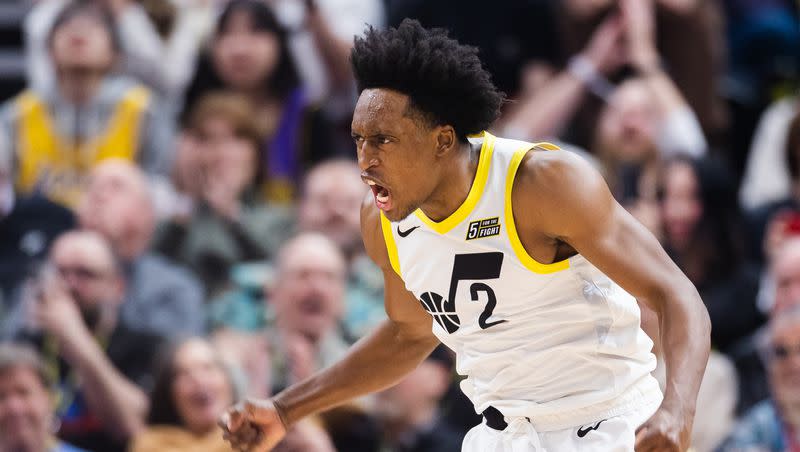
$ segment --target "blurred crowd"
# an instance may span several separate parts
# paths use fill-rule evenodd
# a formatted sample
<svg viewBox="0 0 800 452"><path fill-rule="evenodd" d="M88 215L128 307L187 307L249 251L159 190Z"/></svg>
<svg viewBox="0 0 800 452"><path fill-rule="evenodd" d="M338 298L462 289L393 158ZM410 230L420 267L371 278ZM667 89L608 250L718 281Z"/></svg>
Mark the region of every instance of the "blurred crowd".
<svg viewBox="0 0 800 452"><path fill-rule="evenodd" d="M357 96L348 59L353 39L368 27L391 27L409 16L474 46L508 99L493 134L530 141L550 141L587 158L604 174L616 198L651 231L697 287L711 315L713 348L700 394L692 442L695 452L800 451L800 3L793 0L410 0L5 0L0 6L0 247L0 452L227 451L216 421L228 406L246 397L266 397L334 362L384 318L381 272L364 255L358 215L365 194L348 127ZM460 391L454 356L441 347L398 385L298 424L279 446L279 451L458 452L464 432L481 421ZM659 333L656 315L643 307L643 327L655 338Z"/></svg>

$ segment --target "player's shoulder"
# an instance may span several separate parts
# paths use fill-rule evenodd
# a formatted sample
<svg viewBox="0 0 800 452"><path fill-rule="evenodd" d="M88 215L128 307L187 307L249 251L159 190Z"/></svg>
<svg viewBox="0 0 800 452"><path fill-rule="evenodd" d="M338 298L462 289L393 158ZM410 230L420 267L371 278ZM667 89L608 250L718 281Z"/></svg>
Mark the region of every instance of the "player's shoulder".
<svg viewBox="0 0 800 452"><path fill-rule="evenodd" d="M362 237L367 254L376 264L382 268L390 268L390 263L383 233L380 211L374 202L373 194L370 190L362 200L361 209L361 227Z"/></svg>
<svg viewBox="0 0 800 452"><path fill-rule="evenodd" d="M524 157L517 171L513 190L526 196L543 197L550 200L557 200L572 193L591 192L605 186L605 182L599 171L589 162L584 158L572 152L563 150L552 150L545 148L533 147Z"/></svg>

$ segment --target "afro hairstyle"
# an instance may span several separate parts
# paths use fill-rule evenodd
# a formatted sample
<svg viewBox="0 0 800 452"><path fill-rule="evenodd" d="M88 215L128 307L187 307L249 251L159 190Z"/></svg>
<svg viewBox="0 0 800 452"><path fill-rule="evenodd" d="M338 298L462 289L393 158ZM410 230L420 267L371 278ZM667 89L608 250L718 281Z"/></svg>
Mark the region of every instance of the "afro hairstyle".
<svg viewBox="0 0 800 452"><path fill-rule="evenodd" d="M460 141L466 141L467 136L487 129L495 120L504 101L504 94L498 91L492 82L490 73L482 67L477 48L460 44L448 36L446 30L438 28L426 29L417 20L405 19L398 27L381 30L369 26L364 36L356 38L351 53L351 61L359 93L366 89L383 88L399 92L409 97L409 106L431 126L452 125Z"/></svg>

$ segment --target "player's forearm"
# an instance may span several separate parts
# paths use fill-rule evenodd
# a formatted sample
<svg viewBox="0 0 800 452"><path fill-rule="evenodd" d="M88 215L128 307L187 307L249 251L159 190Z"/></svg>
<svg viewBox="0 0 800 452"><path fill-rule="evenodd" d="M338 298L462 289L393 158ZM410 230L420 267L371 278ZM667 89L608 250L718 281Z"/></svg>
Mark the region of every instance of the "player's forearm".
<svg viewBox="0 0 800 452"><path fill-rule="evenodd" d="M372 333L355 344L345 358L332 366L301 382L288 388L277 395L273 399L280 409L284 422L291 425L304 417L333 407L352 399L390 386L416 367L435 347L438 343L434 336L407 337L395 323L386 321Z"/></svg>
<svg viewBox="0 0 800 452"><path fill-rule="evenodd" d="M693 285L686 280L681 289L673 291L660 312L660 321L661 339L664 353L667 375L663 406L676 410L694 413L697 395L706 366L710 350L710 332L711 328L708 313L699 295Z"/></svg>

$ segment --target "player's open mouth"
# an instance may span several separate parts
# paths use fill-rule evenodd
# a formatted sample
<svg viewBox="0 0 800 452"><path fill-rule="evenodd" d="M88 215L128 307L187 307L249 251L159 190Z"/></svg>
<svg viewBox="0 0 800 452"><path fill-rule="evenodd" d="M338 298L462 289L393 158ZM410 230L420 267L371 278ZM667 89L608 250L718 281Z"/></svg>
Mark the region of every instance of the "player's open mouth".
<svg viewBox="0 0 800 452"><path fill-rule="evenodd" d="M377 207L385 211L389 209L390 205L391 195L389 189L379 184L372 180L365 180L372 190L375 200Z"/></svg>

